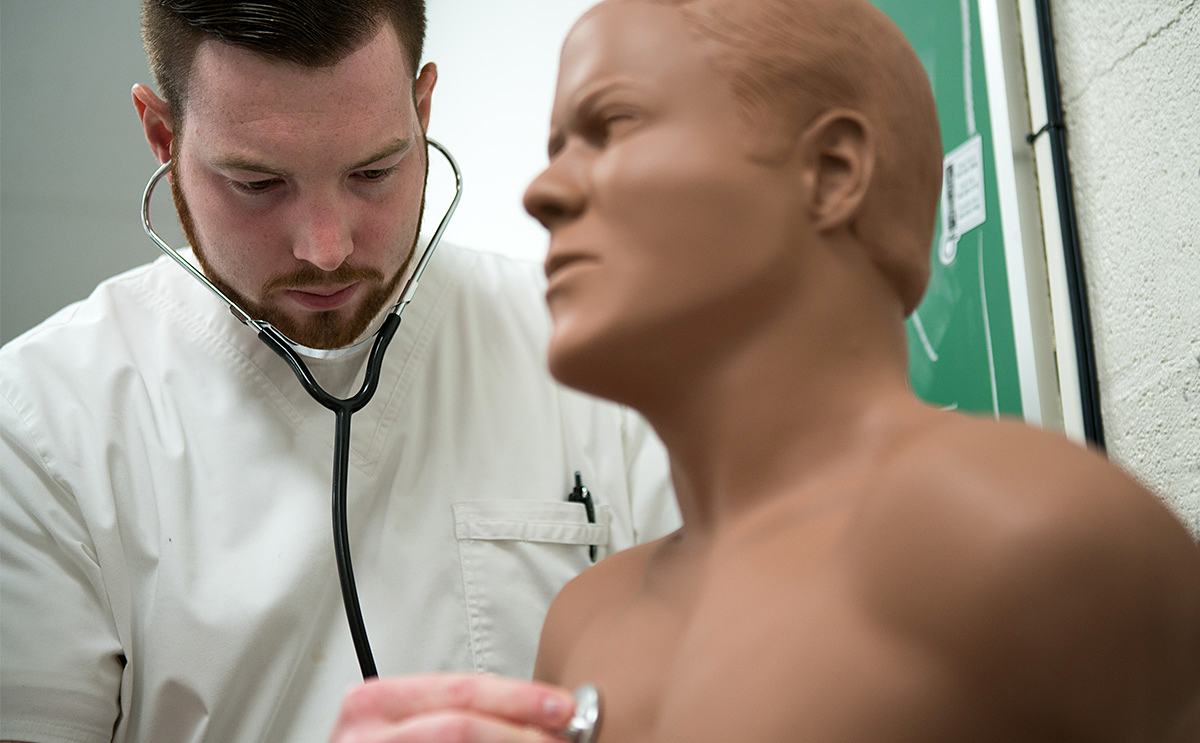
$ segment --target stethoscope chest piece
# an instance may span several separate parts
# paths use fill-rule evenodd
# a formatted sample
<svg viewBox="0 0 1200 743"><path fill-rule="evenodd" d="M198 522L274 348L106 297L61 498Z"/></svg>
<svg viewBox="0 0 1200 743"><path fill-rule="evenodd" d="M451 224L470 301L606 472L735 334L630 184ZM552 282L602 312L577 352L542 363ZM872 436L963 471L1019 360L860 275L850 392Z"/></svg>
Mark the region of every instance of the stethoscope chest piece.
<svg viewBox="0 0 1200 743"><path fill-rule="evenodd" d="M598 737L601 719L601 699L597 688L590 684L586 684L576 689L575 694L576 706L574 715L566 727L558 736L571 743L594 743Z"/></svg>

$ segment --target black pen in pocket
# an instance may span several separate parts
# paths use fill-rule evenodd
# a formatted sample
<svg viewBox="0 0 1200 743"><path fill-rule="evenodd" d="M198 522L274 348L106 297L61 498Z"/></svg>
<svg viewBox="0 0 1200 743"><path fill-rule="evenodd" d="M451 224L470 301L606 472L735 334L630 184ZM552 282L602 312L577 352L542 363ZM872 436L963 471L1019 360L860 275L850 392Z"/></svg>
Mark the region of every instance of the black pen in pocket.
<svg viewBox="0 0 1200 743"><path fill-rule="evenodd" d="M573 490L568 494L567 499L570 502L581 503L585 508L586 517L589 524L596 524L596 519L594 501L588 488L582 484L581 471L575 471L575 484ZM589 554L591 562L595 563L598 555L598 546L594 544L589 545Z"/></svg>

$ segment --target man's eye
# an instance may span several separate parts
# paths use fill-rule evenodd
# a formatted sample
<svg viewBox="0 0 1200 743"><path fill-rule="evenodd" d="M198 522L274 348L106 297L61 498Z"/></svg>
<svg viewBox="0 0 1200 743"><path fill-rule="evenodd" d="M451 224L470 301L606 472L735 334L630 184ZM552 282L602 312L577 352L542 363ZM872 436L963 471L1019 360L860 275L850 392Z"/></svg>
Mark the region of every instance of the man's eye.
<svg viewBox="0 0 1200 743"><path fill-rule="evenodd" d="M369 181L376 181L384 179L396 170L394 165L393 167L380 169L370 169L358 171L358 176L363 179Z"/></svg>
<svg viewBox="0 0 1200 743"><path fill-rule="evenodd" d="M237 188L250 193L260 193L266 191L277 182L277 179L268 179L253 181L233 181Z"/></svg>

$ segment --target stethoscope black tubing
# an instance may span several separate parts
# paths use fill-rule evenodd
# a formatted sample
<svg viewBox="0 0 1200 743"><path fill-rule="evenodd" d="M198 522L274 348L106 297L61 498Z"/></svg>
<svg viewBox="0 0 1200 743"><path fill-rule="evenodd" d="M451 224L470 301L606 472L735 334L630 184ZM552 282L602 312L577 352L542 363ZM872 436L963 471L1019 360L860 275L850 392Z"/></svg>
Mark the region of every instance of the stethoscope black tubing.
<svg viewBox="0 0 1200 743"><path fill-rule="evenodd" d="M320 387L305 363L276 330L270 327L259 331L259 337L288 363L307 392L320 404L335 413L334 457L332 485L332 517L334 548L343 600L351 635L364 681L378 676L366 630L353 572L347 524L347 498L351 433L351 416L367 404L377 389L385 351L400 324L400 315L390 312L380 328L371 350L363 383L356 394L346 399L337 398Z"/></svg>

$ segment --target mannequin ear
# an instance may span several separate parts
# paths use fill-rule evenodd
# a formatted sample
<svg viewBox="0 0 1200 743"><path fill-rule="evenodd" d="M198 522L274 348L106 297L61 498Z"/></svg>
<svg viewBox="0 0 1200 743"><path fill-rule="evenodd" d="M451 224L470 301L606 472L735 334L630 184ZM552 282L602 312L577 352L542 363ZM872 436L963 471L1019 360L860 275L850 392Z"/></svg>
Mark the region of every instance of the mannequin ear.
<svg viewBox="0 0 1200 743"><path fill-rule="evenodd" d="M846 224L857 213L871 182L876 156L874 139L868 120L857 112L844 109L836 109L823 113L801 135L805 180L808 189L806 197L815 226L820 230L828 230Z"/></svg>
<svg viewBox="0 0 1200 743"><path fill-rule="evenodd" d="M171 146L173 139L173 123L168 104L145 85L135 84L132 90L133 103L143 126L148 144L161 165L171 158Z"/></svg>

